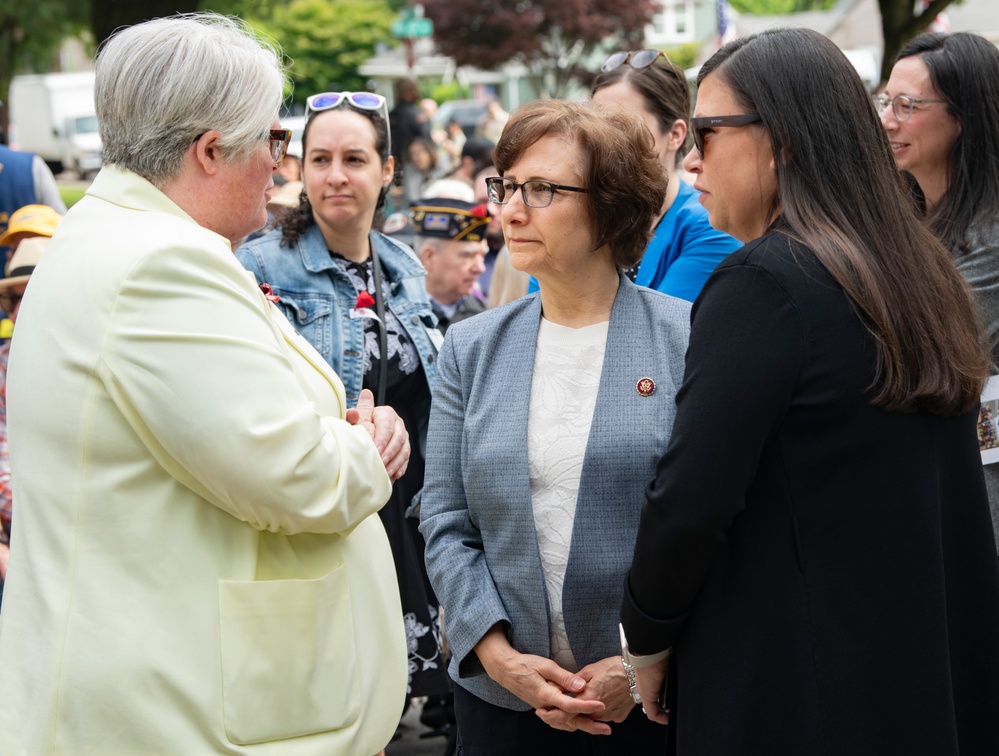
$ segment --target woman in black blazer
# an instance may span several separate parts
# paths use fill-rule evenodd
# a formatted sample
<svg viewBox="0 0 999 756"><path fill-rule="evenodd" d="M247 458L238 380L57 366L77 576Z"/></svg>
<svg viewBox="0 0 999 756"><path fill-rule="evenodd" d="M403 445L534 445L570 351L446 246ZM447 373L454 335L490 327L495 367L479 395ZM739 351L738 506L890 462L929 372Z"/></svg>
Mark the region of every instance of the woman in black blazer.
<svg viewBox="0 0 999 756"><path fill-rule="evenodd" d="M975 432L978 398L991 359L969 290L943 247L919 222L870 99L851 65L828 39L807 30L774 30L726 45L701 69L693 129L696 145L685 161L714 225L747 243L717 267L694 306L686 369L673 436L648 490L621 618L648 715L670 726L670 750L682 754L999 754L999 574ZM654 703L669 665L668 715Z"/></svg>

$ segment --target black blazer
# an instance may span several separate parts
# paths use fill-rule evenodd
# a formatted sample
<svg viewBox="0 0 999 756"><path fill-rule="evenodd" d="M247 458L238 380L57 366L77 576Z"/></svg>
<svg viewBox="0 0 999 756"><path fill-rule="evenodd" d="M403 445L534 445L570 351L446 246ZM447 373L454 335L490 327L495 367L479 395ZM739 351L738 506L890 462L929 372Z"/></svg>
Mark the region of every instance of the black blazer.
<svg viewBox="0 0 999 756"><path fill-rule="evenodd" d="M676 682L671 735L677 754L731 754L999 754L999 573L975 432L976 412L949 419L924 413L892 413L869 403L875 356L874 341L843 292L807 248L773 232L729 256L709 279L693 310L691 336L673 436L648 493L622 613L630 646L638 654L674 646Z"/></svg>

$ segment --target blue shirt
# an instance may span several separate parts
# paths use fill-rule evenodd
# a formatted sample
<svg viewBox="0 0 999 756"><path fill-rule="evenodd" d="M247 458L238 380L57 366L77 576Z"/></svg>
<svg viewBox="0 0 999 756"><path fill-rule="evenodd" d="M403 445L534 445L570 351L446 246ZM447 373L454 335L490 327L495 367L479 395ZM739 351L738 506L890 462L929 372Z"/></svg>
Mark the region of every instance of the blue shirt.
<svg viewBox="0 0 999 756"><path fill-rule="evenodd" d="M708 219L708 212L698 201L699 192L681 180L678 195L660 222L645 251L634 282L687 301L694 301L714 268L729 254L742 246L742 242L712 227ZM532 276L528 292L538 291L539 285Z"/></svg>

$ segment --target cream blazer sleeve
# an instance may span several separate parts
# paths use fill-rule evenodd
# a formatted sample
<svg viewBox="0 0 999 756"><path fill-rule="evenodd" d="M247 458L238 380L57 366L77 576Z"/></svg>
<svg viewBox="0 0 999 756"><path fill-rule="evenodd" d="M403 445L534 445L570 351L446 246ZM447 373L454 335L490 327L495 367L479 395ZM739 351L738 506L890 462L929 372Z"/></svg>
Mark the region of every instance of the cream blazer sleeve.
<svg viewBox="0 0 999 756"><path fill-rule="evenodd" d="M368 432L344 422L344 396L341 382L291 329L281 330L278 314L232 256L213 255L193 246L168 248L139 258L122 279L100 354L99 374L114 402L157 461L176 479L209 502L258 529L282 533L339 533L350 529L385 504L392 486ZM320 409L302 388L301 381L328 381L340 402ZM319 370L302 370L287 355L288 342ZM328 386L312 395L332 396ZM300 381L288 380L294 370Z"/></svg>

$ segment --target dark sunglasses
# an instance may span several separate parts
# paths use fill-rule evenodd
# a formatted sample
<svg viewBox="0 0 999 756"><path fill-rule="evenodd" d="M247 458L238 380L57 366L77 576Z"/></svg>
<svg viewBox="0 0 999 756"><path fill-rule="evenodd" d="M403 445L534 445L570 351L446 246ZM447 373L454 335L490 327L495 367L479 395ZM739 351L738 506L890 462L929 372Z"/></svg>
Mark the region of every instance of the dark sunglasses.
<svg viewBox="0 0 999 756"><path fill-rule="evenodd" d="M615 53L609 56L604 62L601 67L601 72L607 72L627 63L633 68L638 69L642 69L650 66L654 63L661 57L666 58L666 54L658 50L645 49L637 51L624 51Z"/></svg>
<svg viewBox="0 0 999 756"><path fill-rule="evenodd" d="M724 127L740 127L763 120L759 114L742 114L736 115L703 117L691 119L691 130L695 147L703 159L704 153L704 138L706 133L715 128Z"/></svg>

